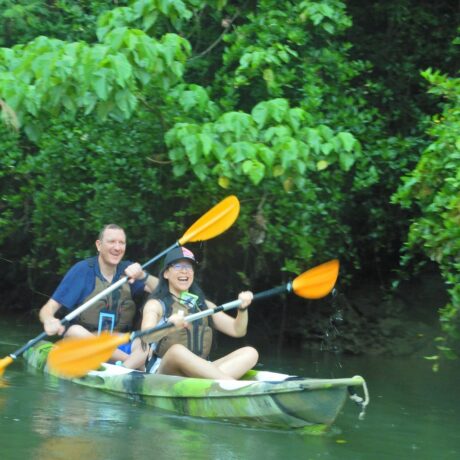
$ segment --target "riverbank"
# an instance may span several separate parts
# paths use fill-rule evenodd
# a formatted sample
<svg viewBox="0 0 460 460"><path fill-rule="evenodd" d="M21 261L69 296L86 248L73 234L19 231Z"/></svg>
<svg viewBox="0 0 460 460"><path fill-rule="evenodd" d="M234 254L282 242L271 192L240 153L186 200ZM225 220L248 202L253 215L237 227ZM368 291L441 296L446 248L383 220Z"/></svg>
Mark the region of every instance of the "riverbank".
<svg viewBox="0 0 460 460"><path fill-rule="evenodd" d="M438 314L438 310L448 303L449 299L445 285L437 270L432 268L427 270L416 278L403 282L391 293L386 292L373 282L362 283L347 293L347 301L338 306L342 309L343 322L337 325L337 340L342 351L355 354L422 357L436 352L434 340L441 332Z"/></svg>

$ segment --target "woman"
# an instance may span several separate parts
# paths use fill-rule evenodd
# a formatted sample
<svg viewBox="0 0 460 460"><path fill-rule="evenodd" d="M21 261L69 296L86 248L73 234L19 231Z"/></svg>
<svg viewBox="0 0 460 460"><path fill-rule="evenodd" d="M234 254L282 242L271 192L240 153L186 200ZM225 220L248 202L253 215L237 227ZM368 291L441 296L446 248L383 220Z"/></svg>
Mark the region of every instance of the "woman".
<svg viewBox="0 0 460 460"><path fill-rule="evenodd" d="M152 344L152 357L147 366L150 372L163 374L215 379L238 379L256 364L258 359L258 352L252 347L243 347L213 362L207 361L212 341L212 328L234 337L241 337L246 334L248 319L248 308L253 296L250 291L240 292L239 297L241 305L235 318L223 312L187 324L184 320L184 312L191 313L208 308L216 308L215 304L205 299L202 291L194 281L196 262L193 253L184 247L172 249L166 256L163 268L159 276L159 284L146 303L143 310L142 330L150 328L167 321L173 323L175 327L146 336L143 340Z"/></svg>

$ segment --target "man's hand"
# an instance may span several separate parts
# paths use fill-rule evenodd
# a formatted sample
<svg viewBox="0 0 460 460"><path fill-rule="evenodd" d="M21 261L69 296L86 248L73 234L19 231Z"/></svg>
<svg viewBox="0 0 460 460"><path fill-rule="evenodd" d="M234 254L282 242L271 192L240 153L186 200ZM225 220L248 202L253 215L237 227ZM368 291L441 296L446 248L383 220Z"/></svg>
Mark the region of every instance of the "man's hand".
<svg viewBox="0 0 460 460"><path fill-rule="evenodd" d="M45 331L47 335L51 336L56 335L62 335L65 331L65 327L58 318L50 317L45 320L43 324L44 326L44 331Z"/></svg>
<svg viewBox="0 0 460 460"><path fill-rule="evenodd" d="M125 271L126 276L130 279L127 281L131 284L135 282L137 280L141 280L145 278L146 274L139 263L133 263L126 268Z"/></svg>

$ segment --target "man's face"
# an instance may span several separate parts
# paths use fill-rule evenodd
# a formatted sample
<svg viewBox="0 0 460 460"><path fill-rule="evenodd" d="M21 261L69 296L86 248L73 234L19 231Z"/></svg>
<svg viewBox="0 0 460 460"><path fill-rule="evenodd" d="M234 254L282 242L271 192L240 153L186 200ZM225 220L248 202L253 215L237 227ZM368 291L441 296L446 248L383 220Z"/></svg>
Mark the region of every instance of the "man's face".
<svg viewBox="0 0 460 460"><path fill-rule="evenodd" d="M118 265L124 256L126 248L126 236L123 230L119 229L106 229L101 240L96 240L96 246L99 252L99 256L103 262L109 265Z"/></svg>

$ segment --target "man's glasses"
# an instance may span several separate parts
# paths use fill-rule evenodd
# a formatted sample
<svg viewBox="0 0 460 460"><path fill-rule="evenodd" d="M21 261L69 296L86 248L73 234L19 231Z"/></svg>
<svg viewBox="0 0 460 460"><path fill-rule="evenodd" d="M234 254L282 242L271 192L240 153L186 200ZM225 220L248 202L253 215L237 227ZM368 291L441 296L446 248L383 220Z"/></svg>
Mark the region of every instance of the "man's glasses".
<svg viewBox="0 0 460 460"><path fill-rule="evenodd" d="M189 263L177 263L169 266L175 271L178 272L182 270L187 271L193 271L193 266Z"/></svg>

